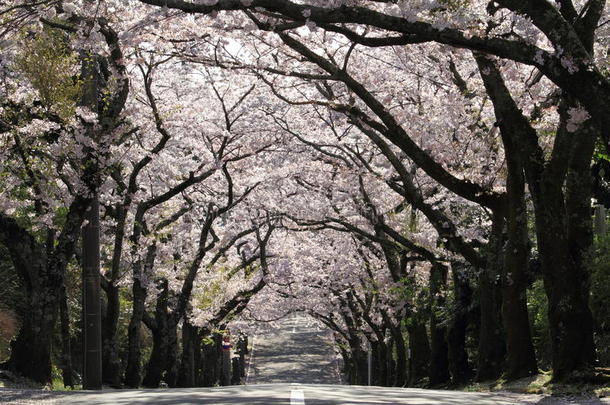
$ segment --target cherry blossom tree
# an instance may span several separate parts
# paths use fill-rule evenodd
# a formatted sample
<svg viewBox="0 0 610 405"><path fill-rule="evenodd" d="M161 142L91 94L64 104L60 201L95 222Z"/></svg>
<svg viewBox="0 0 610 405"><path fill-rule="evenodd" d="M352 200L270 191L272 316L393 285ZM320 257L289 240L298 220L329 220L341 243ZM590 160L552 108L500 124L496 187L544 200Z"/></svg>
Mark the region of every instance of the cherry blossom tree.
<svg viewBox="0 0 610 405"><path fill-rule="evenodd" d="M539 253L547 296L555 379L594 365L593 320L588 305L588 271L584 259L591 244L591 162L595 149L608 148L610 93L604 49L608 46L606 1L456 1L264 0L135 0L126 2L44 1L35 3L12 1L2 8L0 76L2 100L0 129L4 137L0 237L30 293L32 311L14 347L39 323L52 332L66 268L78 246L77 237L90 201L99 194L103 213L104 377L107 383L120 386L119 294L129 290L133 305L128 333L125 383L136 388L141 382L141 324L152 333L153 345L143 385L194 385L203 372L193 359L205 352L197 340L230 323L275 319L294 311L306 311L335 331L351 381L362 383L365 341L376 354L380 384L463 382L470 374L465 348L466 309L441 320L449 305L468 308L475 283L480 307L477 378L520 377L537 372L526 299L532 246ZM11 365L43 382L50 374L50 331L35 354L14 349ZM44 63L39 65L18 47L26 47ZM37 358L49 366L36 371L30 366ZM179 328L182 332L182 355L177 351ZM528 232L528 219L534 218L535 233Z"/></svg>
<svg viewBox="0 0 610 405"><path fill-rule="evenodd" d="M78 48L86 52L92 45L113 50L94 64L103 63L106 69L81 70L80 74L87 83L92 83L93 75L100 87L80 86L69 75L79 76L78 57L62 30L44 28L32 33L34 39L30 40L14 35L9 39L7 56L23 69L8 72L2 111L2 132L11 140L2 151L6 154L2 169L22 191L22 198L13 198L10 185L3 191L2 228L3 242L10 249L13 264L26 282L29 308L23 315L23 324L14 343L8 366L42 383L51 379L51 344L66 267L72 258L86 209L101 183L101 172L107 168L110 146L118 141L126 129L121 122L121 113L129 87L116 34L105 22L87 19L80 21L84 26L96 23L98 37L94 38L83 35L83 46ZM32 11L21 16L19 6L7 9L9 22L30 23ZM97 98L104 89L105 97L96 101L94 108L78 107L76 96ZM24 44L35 54L19 55L18 44Z"/></svg>
<svg viewBox="0 0 610 405"><path fill-rule="evenodd" d="M308 48L287 31L303 26L337 34L367 48L401 46L432 42L491 55L529 67L572 97L572 109L566 125L572 130L591 117L587 125L595 129L590 132L588 145L592 145L603 134L606 147L609 143L604 131L610 121L608 114L610 84L604 72L607 61L595 57L595 47L604 44L596 41L598 30L607 24L600 24L606 5L604 0L579 3L568 1L536 3L521 1L473 2L463 5L450 2L372 2L316 1L301 3L286 1L271 2L266 0L239 1L235 0L195 2L147 0L143 3L175 9L191 14L209 15L224 10L243 13L255 21L258 28L276 32L281 40L308 60L316 64L335 80L343 81L379 118L412 159L443 185L450 188L460 184L459 195L479 202L488 207L501 204L498 199L471 183L456 182L410 145L408 136L396 126L392 115L383 110L383 106L344 69ZM567 252L569 248L541 248L541 254L550 304L548 313L553 324L554 368L559 379L573 370L593 363L592 329L588 314L586 273L579 264L582 253L590 244L590 221L578 221L583 225L578 232L566 222L560 219L566 226L552 228L564 235L561 240L568 241L568 234L583 236L571 241L571 246L579 246L570 258L561 259L566 269L559 278L550 252ZM588 207L590 192L580 186L578 194L580 202L566 203L566 207ZM577 277L569 284L573 290L575 285L583 286L573 294L564 290L555 280L573 280L569 277ZM580 154L584 167L591 161L591 149ZM570 213L559 207L552 217L571 218ZM538 220L538 235L548 231L550 224ZM563 186L565 177L551 176L557 190ZM530 359L532 350L511 341L509 348L524 348ZM522 317L505 317L504 321L524 323ZM522 366L511 365L515 372L523 366L526 371L532 368L530 362ZM553 202L563 207L561 195L555 195ZM514 302L516 294L512 293L513 298L505 297L504 306ZM534 188L536 180L529 171L528 183ZM512 230L518 215L511 214ZM578 151L578 145L571 145L567 150ZM561 300L571 301L569 305L558 305ZM528 159L522 151L517 153L524 160ZM537 219L545 215L538 208ZM512 246L524 246L513 239ZM563 329L560 325L576 325ZM588 112L579 112L580 105Z"/></svg>

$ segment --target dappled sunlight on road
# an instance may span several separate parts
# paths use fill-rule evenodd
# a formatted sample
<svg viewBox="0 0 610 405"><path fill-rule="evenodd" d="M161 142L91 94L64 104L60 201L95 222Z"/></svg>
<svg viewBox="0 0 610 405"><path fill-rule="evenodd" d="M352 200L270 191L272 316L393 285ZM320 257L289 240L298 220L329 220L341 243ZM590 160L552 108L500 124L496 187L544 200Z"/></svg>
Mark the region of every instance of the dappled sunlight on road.
<svg viewBox="0 0 610 405"><path fill-rule="evenodd" d="M319 326L313 319L303 314L295 314L280 321L273 327L262 331L254 337L247 379L247 384L278 383L340 384L341 380L336 356L332 346L332 337L330 331Z"/></svg>
<svg viewBox="0 0 610 405"><path fill-rule="evenodd" d="M155 404L164 405L197 404L220 405L374 405L511 405L519 404L543 405L562 405L571 404L606 405L610 402L604 400L578 401L565 401L560 398L506 393L479 393L435 390L318 384L254 384L256 385L209 388L161 389L111 390L100 392L86 392L52 393L42 402L29 401L21 395L20 401L15 402L17 391L0 389L0 402L12 404L52 404L63 405L76 404L99 405Z"/></svg>

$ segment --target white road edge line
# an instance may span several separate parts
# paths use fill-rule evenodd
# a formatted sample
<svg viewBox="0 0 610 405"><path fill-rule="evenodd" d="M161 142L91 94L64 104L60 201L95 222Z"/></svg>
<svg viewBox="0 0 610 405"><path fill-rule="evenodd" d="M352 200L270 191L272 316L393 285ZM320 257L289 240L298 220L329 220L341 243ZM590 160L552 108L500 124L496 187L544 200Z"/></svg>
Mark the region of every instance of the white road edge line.
<svg viewBox="0 0 610 405"><path fill-rule="evenodd" d="M257 335L255 335L252 340L252 344L250 352L250 357L246 374L246 379L245 383L246 385L249 383L251 366L253 361L254 355L255 342Z"/></svg>
<svg viewBox="0 0 610 405"><path fill-rule="evenodd" d="M304 395L304 391L302 390L291 390L290 405L305 405Z"/></svg>

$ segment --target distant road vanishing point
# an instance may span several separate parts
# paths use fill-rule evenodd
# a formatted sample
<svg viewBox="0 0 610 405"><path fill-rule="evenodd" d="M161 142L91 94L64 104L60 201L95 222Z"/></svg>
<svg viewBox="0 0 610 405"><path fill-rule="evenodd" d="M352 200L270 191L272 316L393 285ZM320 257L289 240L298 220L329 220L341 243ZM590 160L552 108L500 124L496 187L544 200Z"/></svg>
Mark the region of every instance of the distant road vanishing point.
<svg viewBox="0 0 610 405"><path fill-rule="evenodd" d="M341 379L338 360L332 346L332 336L330 331L324 328L320 328L314 320L303 314L295 314L278 322L274 327L266 328L264 332L254 336L252 340L252 347L246 373L246 384L283 383L322 384L341 384Z"/></svg>

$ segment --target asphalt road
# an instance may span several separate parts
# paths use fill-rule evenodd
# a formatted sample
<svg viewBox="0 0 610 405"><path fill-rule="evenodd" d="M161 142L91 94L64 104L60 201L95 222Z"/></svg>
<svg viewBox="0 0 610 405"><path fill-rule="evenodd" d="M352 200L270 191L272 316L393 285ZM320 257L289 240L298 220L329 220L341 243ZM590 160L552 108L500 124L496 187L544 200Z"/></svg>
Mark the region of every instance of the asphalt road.
<svg viewBox="0 0 610 405"><path fill-rule="evenodd" d="M99 392L75 392L48 396L44 402L30 402L34 404L39 403L62 405L66 404L109 405L148 404L173 405L205 404L214 405L374 405L378 404L389 405L489 405L539 404L547 405L563 403L532 397L533 402L523 400L514 394L502 393L478 393L432 390L354 386L287 384L256 384L256 385L213 388L118 390ZM10 394L14 391L0 389L0 403L23 404L31 404L22 396L16 398ZM602 402L591 402L591 404L602 404Z"/></svg>
<svg viewBox="0 0 610 405"><path fill-rule="evenodd" d="M251 355L247 369L246 384L281 383L326 384L341 384L338 361L333 350L331 332L321 327L306 315L296 314L279 322L273 328L268 328L253 337L252 342Z"/></svg>

